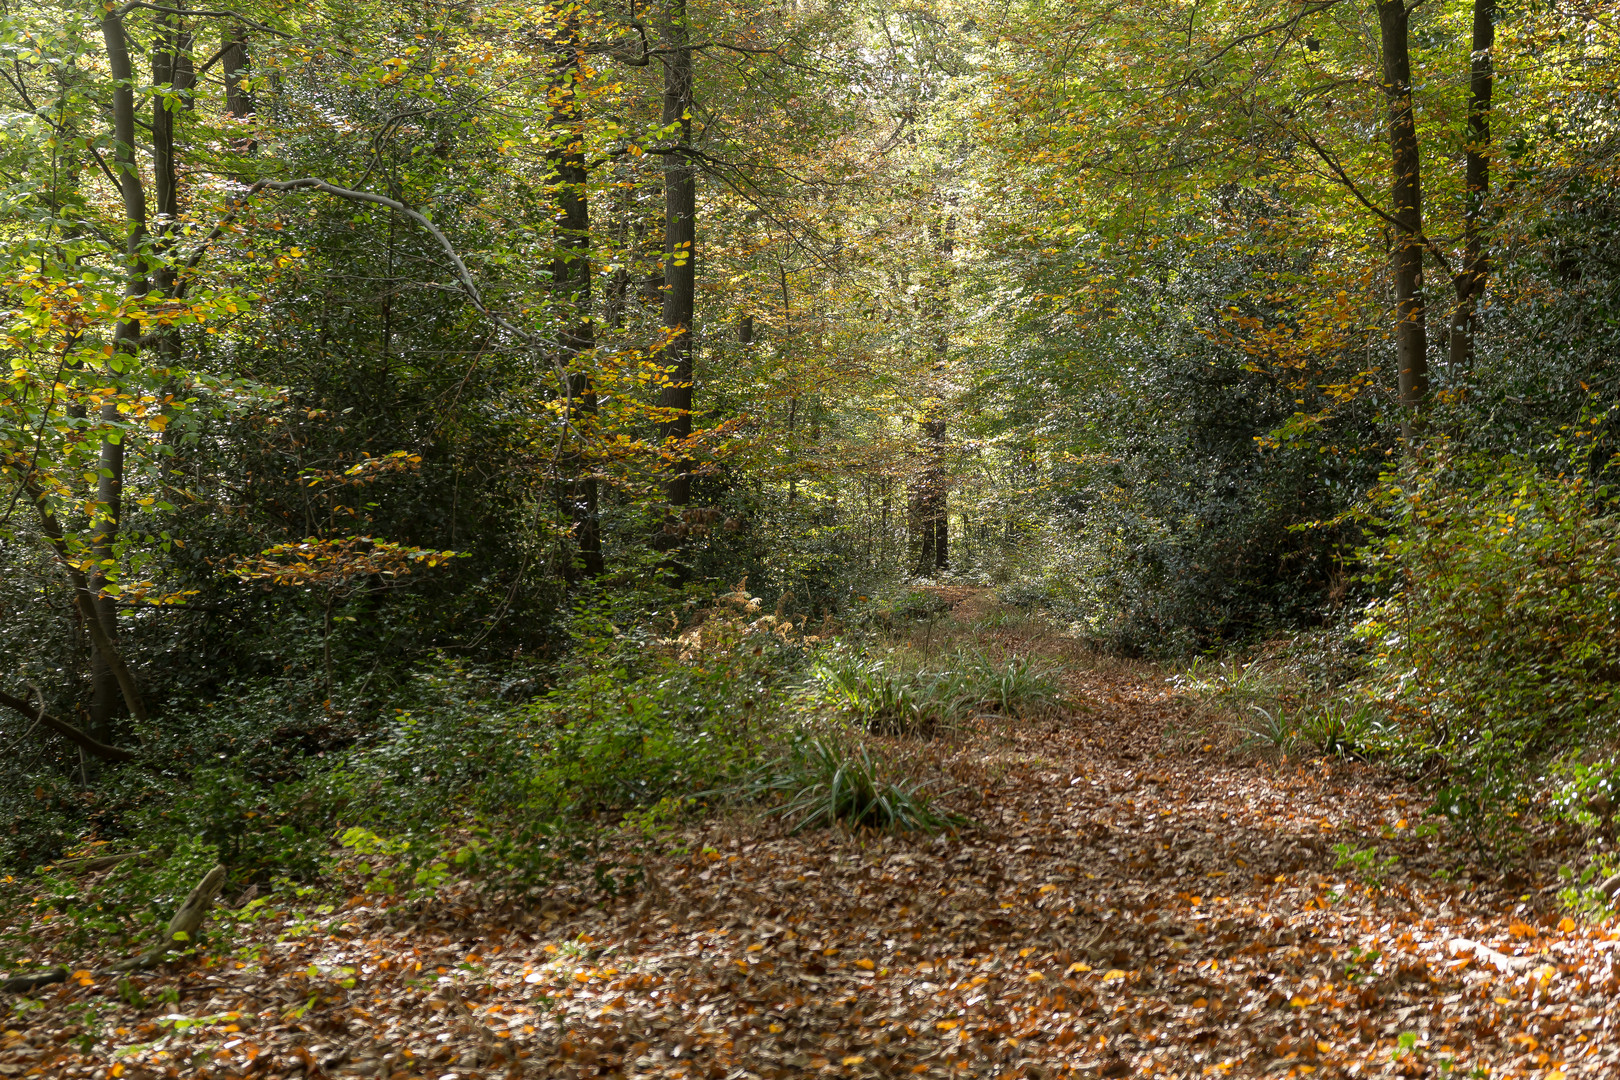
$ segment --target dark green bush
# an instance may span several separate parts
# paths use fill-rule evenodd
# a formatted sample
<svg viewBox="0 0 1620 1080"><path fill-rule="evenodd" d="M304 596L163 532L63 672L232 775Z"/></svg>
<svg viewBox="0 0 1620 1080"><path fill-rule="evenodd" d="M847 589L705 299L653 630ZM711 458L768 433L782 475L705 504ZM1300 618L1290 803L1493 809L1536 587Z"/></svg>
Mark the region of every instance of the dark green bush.
<svg viewBox="0 0 1620 1080"><path fill-rule="evenodd" d="M1620 525L1609 510L1609 488L1583 474L1565 472L1521 458L1472 456L1441 443L1386 479L1373 500L1375 539L1365 551L1369 576L1386 595L1368 607L1356 631L1370 646L1372 670L1363 687L1398 723L1400 756L1412 767L1438 769L1443 781L1436 809L1484 843L1507 832L1527 806L1527 785L1539 764L1568 747L1583 745L1614 730L1620 676Z"/></svg>

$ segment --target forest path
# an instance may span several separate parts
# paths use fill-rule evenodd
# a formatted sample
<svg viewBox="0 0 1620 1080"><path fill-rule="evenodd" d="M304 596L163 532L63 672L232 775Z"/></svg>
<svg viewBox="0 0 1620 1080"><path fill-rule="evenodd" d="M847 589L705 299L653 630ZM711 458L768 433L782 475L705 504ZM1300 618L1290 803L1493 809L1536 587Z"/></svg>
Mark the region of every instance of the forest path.
<svg viewBox="0 0 1620 1080"><path fill-rule="evenodd" d="M893 750L961 786L950 801L980 824L954 837L787 835L779 824L741 817L702 822L683 837L688 854L655 862L649 888L603 906L585 891L526 909L484 909L471 891L407 924L358 895L337 915L266 946L262 964L155 977L142 991L150 997L171 986L181 1001L161 1008L196 1021L185 1037L148 1012L121 1020L88 1054L41 1058L34 1032L9 1036L0 1074L108 1077L117 1045L122 1076L654 1077L730 1080L830 1077L1521 1075L1553 1079L1615 1072L1609 936L1489 887L1446 884L1431 876L1449 863L1414 831L1422 798L1367 766L1337 761L1245 765L1190 735L1190 706L1152 669L1099 660L1016 619L994 627L979 593L954 598L985 649L1038 654L1062 666L1077 699L1074 715L1022 723L988 718L978 730ZM1394 858L1380 890L1335 865L1339 843ZM49 1008L58 1020L95 989L67 986Z"/></svg>

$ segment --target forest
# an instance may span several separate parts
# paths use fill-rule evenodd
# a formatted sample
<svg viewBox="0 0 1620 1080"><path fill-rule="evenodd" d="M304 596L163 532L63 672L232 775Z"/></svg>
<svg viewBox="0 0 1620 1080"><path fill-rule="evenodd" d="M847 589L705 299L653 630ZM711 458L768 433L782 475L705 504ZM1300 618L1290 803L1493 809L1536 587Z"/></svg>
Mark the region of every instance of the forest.
<svg viewBox="0 0 1620 1080"><path fill-rule="evenodd" d="M1620 155L1620 8L1607 0L373 0L239 0L5 0L0 9L0 873L0 1077L782 1080L789 1077L1586 1077L1620 1072Z"/></svg>

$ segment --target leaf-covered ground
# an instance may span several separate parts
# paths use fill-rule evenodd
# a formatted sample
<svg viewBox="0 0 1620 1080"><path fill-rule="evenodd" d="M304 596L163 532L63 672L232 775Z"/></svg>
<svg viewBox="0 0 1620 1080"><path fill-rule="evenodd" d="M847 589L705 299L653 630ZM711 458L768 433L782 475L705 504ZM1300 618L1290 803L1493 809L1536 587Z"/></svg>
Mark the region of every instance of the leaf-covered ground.
<svg viewBox="0 0 1620 1080"><path fill-rule="evenodd" d="M1616 1072L1614 931L1567 921L1540 892L1527 899L1483 880L1442 881L1458 857L1413 834L1422 798L1367 765L1336 761L1241 763L1212 743L1165 738L1189 707L1155 677L1122 666L1073 664L1068 671L1080 708L1073 717L1036 723L993 721L953 739L895 747L959 786L949 801L981 826L951 838L787 834L780 825L747 817L710 821L685 836L686 855L661 860L641 893L602 905L588 892L562 892L529 908L482 906L473 891L391 911L362 896L321 919L288 911L260 924L229 961L149 972L125 984L85 972L13 1009L0 1051L0 1076L680 1077L737 1080L794 1076L1461 1075L1572 1077ZM1380 890L1338 863L1333 846L1347 843L1390 863Z"/></svg>

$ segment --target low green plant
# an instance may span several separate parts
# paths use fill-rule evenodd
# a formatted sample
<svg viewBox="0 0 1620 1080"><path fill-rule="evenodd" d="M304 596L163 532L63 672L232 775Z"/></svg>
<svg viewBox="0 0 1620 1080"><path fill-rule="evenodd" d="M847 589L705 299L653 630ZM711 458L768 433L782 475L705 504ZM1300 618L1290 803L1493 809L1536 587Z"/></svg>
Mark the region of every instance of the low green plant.
<svg viewBox="0 0 1620 1080"><path fill-rule="evenodd" d="M776 798L781 801L767 812L792 822L792 833L840 824L853 829L865 828L883 831L938 833L971 824L967 819L938 809L920 782L905 783L885 777L865 746L828 736L797 736L786 753L764 765L736 791L752 799Z"/></svg>
<svg viewBox="0 0 1620 1080"><path fill-rule="evenodd" d="M823 654L812 667L812 681L826 702L845 717L877 735L927 735L944 725L960 723L985 712L1016 719L1044 714L1061 706L1063 690L1053 672L1023 657L997 659L979 650L963 649L930 661L905 650L895 650L873 658L847 648L834 648Z"/></svg>
<svg viewBox="0 0 1620 1080"><path fill-rule="evenodd" d="M1548 803L1552 815L1589 829L1610 832L1620 821L1620 758L1610 755L1588 763L1575 759L1563 761L1551 771L1552 791Z"/></svg>
<svg viewBox="0 0 1620 1080"><path fill-rule="evenodd" d="M1062 703L1063 691L1054 671L1023 657L996 659L981 651L965 650L955 653L946 669L940 672L936 696L955 703L958 709L973 711L988 711L1009 717L1023 718L1052 711Z"/></svg>
<svg viewBox="0 0 1620 1080"><path fill-rule="evenodd" d="M1617 898L1601 887L1614 868L1612 858L1600 858L1578 871L1569 865L1559 867L1559 876L1563 884L1557 895L1564 907L1595 922L1602 922L1613 918L1617 913Z"/></svg>
<svg viewBox="0 0 1620 1080"><path fill-rule="evenodd" d="M1270 665L1260 660L1244 662L1200 656L1195 658L1182 673L1172 678L1172 684L1190 693L1209 709L1237 711L1273 703L1284 695L1285 687L1283 681Z"/></svg>
<svg viewBox="0 0 1620 1080"><path fill-rule="evenodd" d="M874 733L902 735L926 735L947 718L914 669L883 659L869 659L850 650L833 649L819 660L813 669L813 676L828 703L845 716Z"/></svg>
<svg viewBox="0 0 1620 1080"><path fill-rule="evenodd" d="M1331 701L1306 709L1299 726L1299 736L1327 755L1367 757L1375 751L1384 735L1384 728L1375 707L1366 702L1350 703Z"/></svg>
<svg viewBox="0 0 1620 1080"><path fill-rule="evenodd" d="M1482 859L1498 864L1517 856L1524 847L1524 822L1531 805L1532 788L1526 760L1529 740L1500 737L1487 728L1476 735L1466 753L1459 752L1446 770L1444 780L1435 792L1435 801L1425 812L1426 817L1444 819L1457 836L1468 839ZM1437 750L1433 756L1444 760Z"/></svg>
<svg viewBox="0 0 1620 1080"><path fill-rule="evenodd" d="M1300 729L1297 719L1282 705L1274 705L1269 708L1251 702L1249 709L1249 718L1242 730L1243 737L1238 746L1240 751L1283 756L1293 753L1302 745Z"/></svg>
<svg viewBox="0 0 1620 1080"><path fill-rule="evenodd" d="M1350 870L1365 884L1374 888L1382 888L1391 869L1399 863L1399 856L1393 855L1381 858L1375 846L1360 848L1348 843L1334 844L1332 849L1337 856L1336 868Z"/></svg>
<svg viewBox="0 0 1620 1080"><path fill-rule="evenodd" d="M1352 985L1372 977L1378 973L1382 954L1380 950L1372 949L1364 949L1359 946L1352 946L1349 950L1344 965L1344 974L1346 981Z"/></svg>

